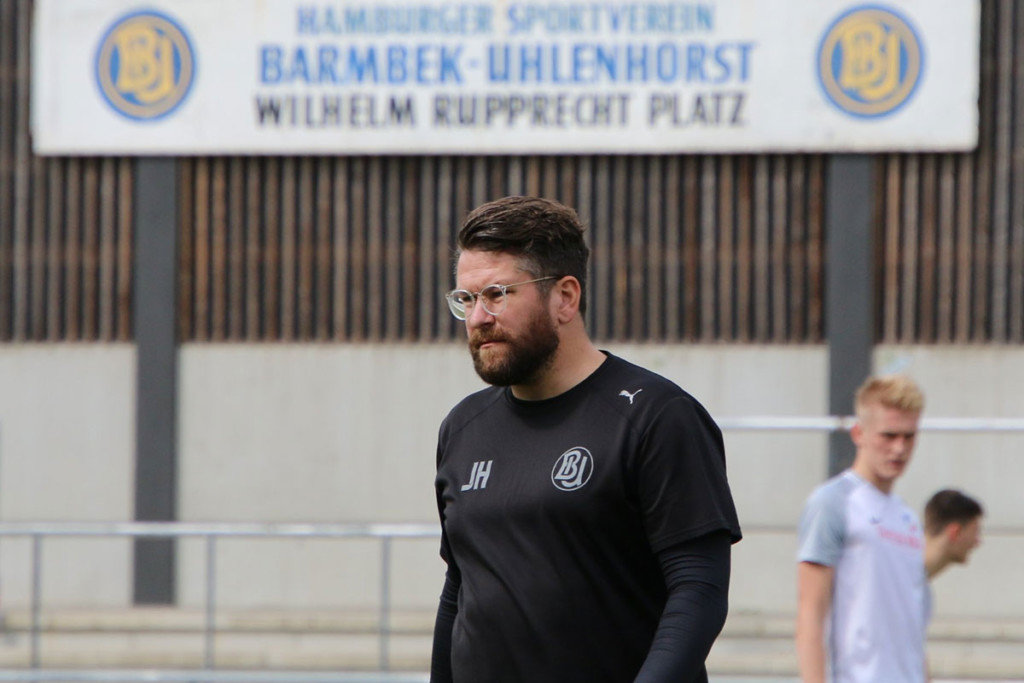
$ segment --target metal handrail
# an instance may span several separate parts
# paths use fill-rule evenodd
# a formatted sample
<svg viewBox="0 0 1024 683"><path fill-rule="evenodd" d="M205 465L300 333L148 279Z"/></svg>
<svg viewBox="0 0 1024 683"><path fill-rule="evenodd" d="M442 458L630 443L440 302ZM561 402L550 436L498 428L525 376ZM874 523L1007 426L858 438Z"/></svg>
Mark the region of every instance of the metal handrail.
<svg viewBox="0 0 1024 683"><path fill-rule="evenodd" d="M389 674L392 540L402 538L439 538L440 532L437 524L397 523L231 523L163 522L0 522L0 537L27 537L31 539L32 576L31 591L31 671L0 671L0 681L42 680L87 681L101 680L90 676L103 675L103 680L135 681L204 681L210 683L244 680L253 681L274 681L293 680L287 672L246 672L214 671L214 637L216 630L216 544L220 538L341 538L378 539L381 543L381 570L379 624L379 673L333 674L303 673L303 681L424 681L422 674ZM191 671L122 671L115 680L108 677L111 672L72 672L40 669L42 543L44 538L71 537L205 538L204 669ZM717 422L724 431L797 431L830 432L850 429L856 419L851 416L748 416L719 418ZM1024 418L949 418L923 417L919 426L923 432L1024 432ZM748 530L790 532L790 528L777 525L747 526ZM988 527L986 533L1022 534L1024 530L1014 527L996 529Z"/></svg>
<svg viewBox="0 0 1024 683"><path fill-rule="evenodd" d="M84 670L36 669L32 670L0 670L0 682L41 683L253 683L344 683L428 683L430 675L414 672L343 672L235 671L185 670Z"/></svg>
<svg viewBox="0 0 1024 683"><path fill-rule="evenodd" d="M717 423L723 431L817 431L828 432L849 430L856 421L856 416L745 416L716 418ZM919 431L927 432L1024 432L1024 417L1001 418L983 417L964 418L934 417L924 416L919 423Z"/></svg>
<svg viewBox="0 0 1024 683"><path fill-rule="evenodd" d="M379 667L382 672L389 670L390 612L390 587L391 541L396 538L440 538L439 526L431 524L302 524L135 522L0 522L0 536L29 537L31 541L31 587L30 666L34 670L41 668L40 647L42 596L42 540L47 537L127 537L140 538L171 537L205 537L205 571L206 587L204 617L204 670L214 669L214 644L216 613L216 540L223 537L240 538L373 538L381 540L381 575L379 621Z"/></svg>
<svg viewBox="0 0 1024 683"><path fill-rule="evenodd" d="M373 538L424 538L439 537L439 529L436 524L398 523L320 523L316 524L292 523L152 522L30 522L0 521L0 536L83 536L182 537L272 537Z"/></svg>

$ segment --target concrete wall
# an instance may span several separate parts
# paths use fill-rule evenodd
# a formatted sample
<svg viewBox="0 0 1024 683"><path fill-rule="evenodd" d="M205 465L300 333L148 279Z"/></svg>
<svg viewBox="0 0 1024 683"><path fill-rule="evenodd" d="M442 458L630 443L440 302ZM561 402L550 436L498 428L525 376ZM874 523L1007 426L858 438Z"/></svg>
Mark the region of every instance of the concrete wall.
<svg viewBox="0 0 1024 683"><path fill-rule="evenodd" d="M944 487L958 487L981 499L987 513L983 524L990 528L1015 528L1017 533L987 533L980 548L973 554L969 568L951 567L934 583L936 615L982 615L1021 618L1024 614L1024 591L1014 589L1024 575L1024 497L1018 493L1024 478L1024 431L1011 434L948 433L924 432L917 446L915 459L897 491L919 511L933 492ZM875 352L875 364L879 369L905 370L920 381L927 397L926 415L937 417L985 417L1024 418L1024 349L1017 347L982 346L976 347L880 347Z"/></svg>
<svg viewBox="0 0 1024 683"><path fill-rule="evenodd" d="M181 349L179 431L179 510L182 521L334 522L339 521L435 522L432 483L437 425L453 403L480 386L462 345L190 345ZM131 346L0 346L0 520L127 520L133 518L134 354ZM795 603L792 530L807 493L826 476L826 436L816 433L726 432L730 480L747 536L734 550L732 612L789 612ZM825 347L684 346L620 345L610 349L677 381L720 417L760 415L823 415L828 401ZM378 589L379 546L374 542L314 540L221 541L218 546L218 600L233 606L343 607L373 605ZM875 355L879 370L907 369L928 393L928 416L1024 417L1024 349L992 347L950 349L883 347ZM1024 481L1024 435L923 434L916 459L897 490L918 510L936 488L957 484L985 500L989 526L1024 528L1024 503L1016 494L1017 482ZM44 599L69 605L125 605L130 599L130 546L122 540L56 540L47 542ZM936 615L1024 616L1024 594L1000 591L1024 575L1024 536L989 534L969 570L951 569L936 584ZM443 572L435 541L408 541L395 544L394 602L399 606L433 608ZM24 604L28 593L28 543L9 539L0 541L0 574L4 605ZM178 555L180 603L199 606L204 598L202 541L183 541Z"/></svg>
<svg viewBox="0 0 1024 683"><path fill-rule="evenodd" d="M120 521L133 519L135 354L133 345L0 345L0 521ZM44 596L59 601L124 604L131 599L131 544L113 539L57 539L43 547L47 568L42 586ZM29 543L26 539L0 539L0 605L26 603L30 582Z"/></svg>

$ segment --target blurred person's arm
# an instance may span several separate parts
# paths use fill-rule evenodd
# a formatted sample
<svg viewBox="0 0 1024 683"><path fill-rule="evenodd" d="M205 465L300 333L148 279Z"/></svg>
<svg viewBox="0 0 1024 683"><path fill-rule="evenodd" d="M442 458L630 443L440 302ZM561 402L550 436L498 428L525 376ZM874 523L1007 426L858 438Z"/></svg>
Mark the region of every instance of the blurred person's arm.
<svg viewBox="0 0 1024 683"><path fill-rule="evenodd" d="M825 683L826 659L824 636L825 624L831 605L834 569L829 566L808 562L798 562L798 598L796 628L796 647L799 670L803 683Z"/></svg>

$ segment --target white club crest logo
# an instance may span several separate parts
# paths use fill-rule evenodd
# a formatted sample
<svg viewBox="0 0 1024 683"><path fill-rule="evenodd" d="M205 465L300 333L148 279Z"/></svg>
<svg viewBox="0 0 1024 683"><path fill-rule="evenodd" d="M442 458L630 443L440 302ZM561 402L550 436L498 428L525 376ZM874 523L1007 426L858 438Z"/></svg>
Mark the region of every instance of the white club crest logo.
<svg viewBox="0 0 1024 683"><path fill-rule="evenodd" d="M573 447L561 454L553 467L551 478L555 487L564 491L572 491L581 488L587 484L594 470L594 462L593 457L589 450L583 447Z"/></svg>
<svg viewBox="0 0 1024 683"><path fill-rule="evenodd" d="M890 115L909 101L922 80L924 61L924 47L920 34L908 20L893 10L873 5L864 5L849 10L834 21L821 40L818 51L818 79L828 99L842 111L857 117L874 118Z"/></svg>
<svg viewBox="0 0 1024 683"><path fill-rule="evenodd" d="M183 26L169 16L149 9L124 15L111 26L101 40L95 59L95 74L101 93L111 107L121 115L139 121L149 121L159 119L173 112L187 97L196 75L195 50L189 37Z"/></svg>

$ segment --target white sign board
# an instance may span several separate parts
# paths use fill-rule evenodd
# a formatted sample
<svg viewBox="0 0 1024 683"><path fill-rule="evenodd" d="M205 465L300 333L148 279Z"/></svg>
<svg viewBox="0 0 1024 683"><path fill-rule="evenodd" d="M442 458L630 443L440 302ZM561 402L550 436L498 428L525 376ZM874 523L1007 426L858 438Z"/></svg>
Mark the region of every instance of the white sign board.
<svg viewBox="0 0 1024 683"><path fill-rule="evenodd" d="M703 2L636 2L617 0L511 2L251 0L36 0L33 42L33 140L39 154L488 154L938 150L967 150L976 145L980 0L896 0L874 4L835 0L714 0Z"/></svg>

